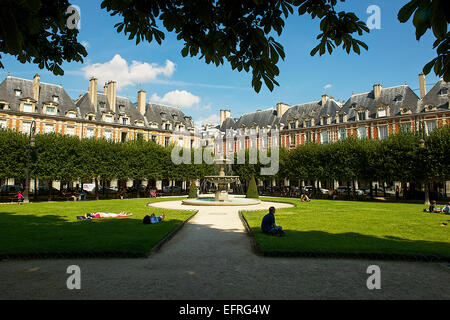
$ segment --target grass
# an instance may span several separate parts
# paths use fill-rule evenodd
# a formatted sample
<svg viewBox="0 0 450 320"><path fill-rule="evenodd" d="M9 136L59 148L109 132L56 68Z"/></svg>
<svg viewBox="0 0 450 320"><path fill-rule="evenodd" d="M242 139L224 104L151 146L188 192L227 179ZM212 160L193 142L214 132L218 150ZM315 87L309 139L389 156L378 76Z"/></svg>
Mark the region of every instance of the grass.
<svg viewBox="0 0 450 320"><path fill-rule="evenodd" d="M242 212L253 232L259 251L267 255L314 255L325 256L330 255L387 257L391 258L398 257L405 258L450 260L450 226L442 227L441 223L446 223L450 225L450 215L423 213L425 206L414 204L350 202L341 201L314 200L309 203L302 203L297 200L281 200L298 205L294 208L278 210L276 214L276 221L285 231L288 236L280 238L264 235L260 230L261 219L266 212ZM280 199L265 198L264 200L280 201Z"/></svg>
<svg viewBox="0 0 450 320"><path fill-rule="evenodd" d="M45 256L144 256L167 235L175 229L194 213L190 211L178 211L145 207L148 202L163 201L158 199L132 199L130 200L112 200L50 203L32 203L20 205L12 204L0 205L0 257ZM77 220L75 216L80 216L86 213L99 211L118 213L122 211L133 213L133 217L123 218L84 220ZM143 225L142 220L145 215L153 213L159 215L163 212L167 215L164 222L154 225Z"/></svg>

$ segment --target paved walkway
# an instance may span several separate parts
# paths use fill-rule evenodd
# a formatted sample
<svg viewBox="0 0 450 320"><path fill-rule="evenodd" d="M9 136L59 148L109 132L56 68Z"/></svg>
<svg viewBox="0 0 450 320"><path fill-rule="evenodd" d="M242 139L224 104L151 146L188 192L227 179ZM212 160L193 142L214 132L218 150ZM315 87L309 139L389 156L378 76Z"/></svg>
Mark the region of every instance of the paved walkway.
<svg viewBox="0 0 450 320"><path fill-rule="evenodd" d="M415 263L338 259L266 258L255 255L251 250L249 239L238 216L239 207L216 208L198 207L199 213L172 239L157 253L146 259L97 259L6 261L0 262L0 299L450 299L450 266L445 263ZM381 266L382 289L374 291L367 290L367 267L374 264ZM81 290L67 290L66 285L67 276L66 270L69 265L78 265L81 269ZM173 208L180 205L180 201L155 203L160 207ZM263 203L251 209L266 209L270 206L282 207L286 204Z"/></svg>

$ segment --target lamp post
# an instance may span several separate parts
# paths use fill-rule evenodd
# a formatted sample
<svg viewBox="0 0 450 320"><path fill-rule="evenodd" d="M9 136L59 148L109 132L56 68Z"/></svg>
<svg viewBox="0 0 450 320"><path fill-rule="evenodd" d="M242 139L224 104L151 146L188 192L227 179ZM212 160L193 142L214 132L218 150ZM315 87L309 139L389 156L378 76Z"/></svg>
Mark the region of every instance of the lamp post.
<svg viewBox="0 0 450 320"><path fill-rule="evenodd" d="M423 154L426 148L425 133L425 123L422 119L421 123L422 131L422 138L419 142L419 146L422 151L422 155ZM425 200L424 204L426 205L430 205L429 192L429 184L426 178L425 179ZM424 172L424 175L426 175L426 172ZM421 160L424 161L425 161L425 159Z"/></svg>
<svg viewBox="0 0 450 320"><path fill-rule="evenodd" d="M29 138L29 142L27 152L26 174L26 178L24 192L24 203L29 203L29 184L30 186L29 169L30 163L31 151L35 146L35 140L34 136L36 128L36 123L33 119L30 126Z"/></svg>

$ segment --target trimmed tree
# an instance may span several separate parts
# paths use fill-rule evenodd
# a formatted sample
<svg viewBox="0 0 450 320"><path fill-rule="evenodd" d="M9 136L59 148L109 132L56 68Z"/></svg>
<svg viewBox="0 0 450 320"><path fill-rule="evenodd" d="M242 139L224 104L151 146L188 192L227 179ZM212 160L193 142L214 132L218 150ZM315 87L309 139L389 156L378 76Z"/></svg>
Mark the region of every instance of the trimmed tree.
<svg viewBox="0 0 450 320"><path fill-rule="evenodd" d="M253 175L251 177L247 191L246 198L250 198L257 199L259 198L259 195L255 179Z"/></svg>
<svg viewBox="0 0 450 320"><path fill-rule="evenodd" d="M189 190L189 194L188 198L192 199L197 198L197 189L195 180L192 180L190 184Z"/></svg>

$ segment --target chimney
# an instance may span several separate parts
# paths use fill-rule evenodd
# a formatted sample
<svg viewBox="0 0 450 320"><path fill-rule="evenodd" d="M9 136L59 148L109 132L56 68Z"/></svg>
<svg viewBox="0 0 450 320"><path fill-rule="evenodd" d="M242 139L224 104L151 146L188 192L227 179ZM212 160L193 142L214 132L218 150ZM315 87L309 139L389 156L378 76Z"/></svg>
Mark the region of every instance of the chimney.
<svg viewBox="0 0 450 320"><path fill-rule="evenodd" d="M90 101L93 106L94 106L94 110L97 111L97 106L98 102L97 93L98 87L97 78L93 77L92 77L89 82L89 91Z"/></svg>
<svg viewBox="0 0 450 320"><path fill-rule="evenodd" d="M231 111L229 110L220 110L220 125L222 125L224 121L228 118L231 118Z"/></svg>
<svg viewBox="0 0 450 320"><path fill-rule="evenodd" d="M329 96L327 94L323 94L325 95L322 95L322 107L325 106L325 105L328 101L329 100Z"/></svg>
<svg viewBox="0 0 450 320"><path fill-rule="evenodd" d="M116 112L116 82L114 81L109 81L107 84L107 94L106 92L108 102L110 106L111 111Z"/></svg>
<svg viewBox="0 0 450 320"><path fill-rule="evenodd" d="M425 75L426 74L423 73L419 74L419 78L420 92L420 97L422 100L427 93L426 88L426 80Z"/></svg>
<svg viewBox="0 0 450 320"><path fill-rule="evenodd" d="M277 115L280 119L284 114L289 108L289 106L283 103L278 103L277 106Z"/></svg>
<svg viewBox="0 0 450 320"><path fill-rule="evenodd" d="M380 84L376 84L373 86L374 98L375 99L376 99L380 98L382 89L382 85Z"/></svg>
<svg viewBox="0 0 450 320"><path fill-rule="evenodd" d="M33 82L32 88L33 92L33 99L37 101L39 100L40 82L40 77L37 73L34 77Z"/></svg>
<svg viewBox="0 0 450 320"><path fill-rule="evenodd" d="M144 115L146 110L146 91L144 90L140 90L138 93L138 109L141 114Z"/></svg>

